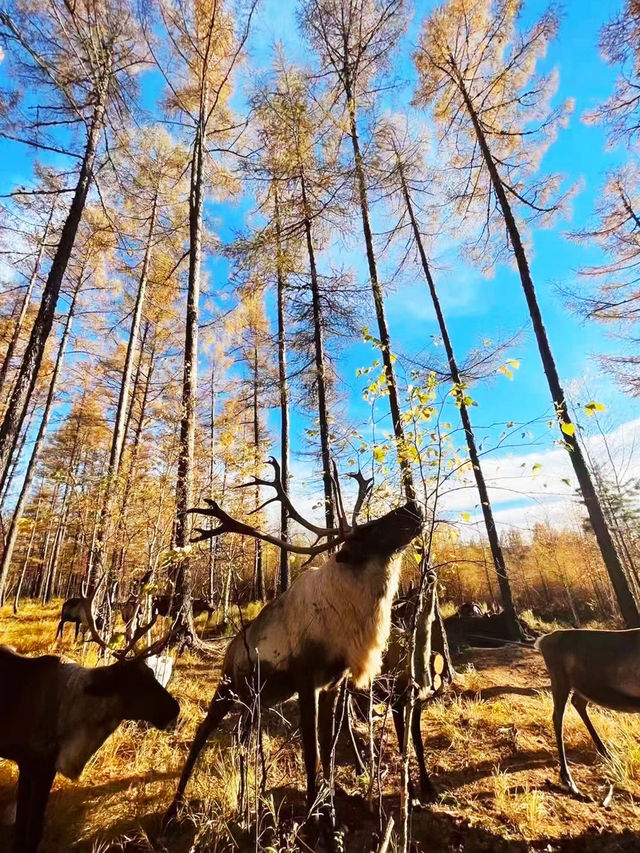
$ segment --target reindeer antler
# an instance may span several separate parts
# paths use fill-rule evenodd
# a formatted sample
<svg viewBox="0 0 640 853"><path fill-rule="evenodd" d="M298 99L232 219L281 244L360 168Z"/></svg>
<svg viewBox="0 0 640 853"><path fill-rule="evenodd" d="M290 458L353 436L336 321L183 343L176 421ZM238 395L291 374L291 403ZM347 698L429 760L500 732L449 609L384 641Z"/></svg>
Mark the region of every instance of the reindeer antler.
<svg viewBox="0 0 640 853"><path fill-rule="evenodd" d="M249 482L239 484L234 488L245 488L253 486L263 486L275 489L276 494L264 502L250 514L256 513L273 502L281 503L286 507L289 517L319 537L340 535L340 530L336 528L327 528L318 526L303 517L295 507L288 496L282 477L280 463L271 455L266 463L274 469L274 477L272 481L254 476Z"/></svg>
<svg viewBox="0 0 640 853"><path fill-rule="evenodd" d="M147 624L141 625L135 630L131 639L123 649L113 650L101 635L96 625L93 610L93 604L98 590L106 577L106 573L103 573L93 590L88 596L82 596L81 600L85 613L88 627L93 639L102 649L111 653L119 660L124 660L130 652L135 651L135 646L142 636L152 629L158 617L157 611ZM167 644L174 630L173 626L165 636L141 651L134 654L132 660L145 658L156 653Z"/></svg>
<svg viewBox="0 0 640 853"><path fill-rule="evenodd" d="M190 508L187 512L216 518L221 523L213 529L195 528L196 536L192 537L191 542L200 542L220 535L227 532L249 536L272 544L289 552L314 556L328 550L338 543L343 541L355 525L358 514L367 495L371 488L372 480L365 478L360 472L350 475L358 481L359 491L350 526L347 521L340 489L337 467L333 461L331 476L339 524L337 528L320 527L302 516L292 503L283 484L280 465L274 457L270 457L267 463L274 469L274 478L270 480L254 476L250 482L240 484L235 488L244 488L252 486L267 486L275 489L276 495L261 504L254 513L276 501L283 504L286 508L290 517L316 536L315 542L310 546L294 545L278 537L264 533L252 526L232 517L221 508L215 500L205 499L207 506ZM319 540L327 538L322 544Z"/></svg>
<svg viewBox="0 0 640 853"><path fill-rule="evenodd" d="M367 478L363 475L361 469L356 472L350 472L346 475L358 482L358 493L352 514L352 527L356 526L358 516L366 499L372 490L374 479L373 477Z"/></svg>
<svg viewBox="0 0 640 853"><path fill-rule="evenodd" d="M252 526L238 520L227 514L214 500L205 499L208 508L190 508L187 512L216 518L222 523L213 529L195 528L194 530L198 535L190 540L195 543L209 539L227 532L240 534L259 539L291 552L313 556L323 552L332 547L333 542L318 544L319 539L328 534L318 534L316 542L309 546L295 545L270 534L263 533ZM336 535L339 535L339 531L335 530Z"/></svg>

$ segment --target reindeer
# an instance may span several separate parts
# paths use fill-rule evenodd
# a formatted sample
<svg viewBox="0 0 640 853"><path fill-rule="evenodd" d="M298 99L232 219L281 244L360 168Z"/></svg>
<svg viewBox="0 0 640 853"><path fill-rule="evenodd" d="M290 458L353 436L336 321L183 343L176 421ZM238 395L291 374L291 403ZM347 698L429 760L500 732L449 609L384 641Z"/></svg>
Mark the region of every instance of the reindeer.
<svg viewBox="0 0 640 853"><path fill-rule="evenodd" d="M542 654L550 677L554 708L553 721L560 762L560 776L563 787L577 796L579 792L567 765L563 736L563 722L567 701L570 695L572 703L585 725L598 751L603 757L608 758L610 754L595 729L587 713L588 702L620 712L640 713L640 629L617 630L569 629L555 631L537 638L534 645Z"/></svg>
<svg viewBox="0 0 640 853"><path fill-rule="evenodd" d="M333 736L333 717L340 683L349 675L356 685L366 685L379 671L390 627L391 605L397 589L402 551L422 530L422 513L412 501L376 520L357 527L356 519L372 483L360 474L354 475L360 486L350 526L346 521L334 466L334 487L340 526L334 529L320 528L302 517L292 504L283 485L278 463L272 458L268 461L274 470L274 480L255 478L244 486L271 486L277 493L262 506L277 500L285 505L290 516L318 538L312 546L293 545L230 517L213 501L207 501L209 508L190 511L218 518L220 524L212 530L196 529L198 542L229 531L267 541L291 552L314 556L339 545L339 549L320 566L304 571L285 592L266 605L255 620L242 628L229 645L222 665L222 676L204 721L199 726L182 772L175 798L165 817L165 825L175 817L184 800L185 790L197 759L208 738L238 700L248 705L253 691L259 689L261 705L267 708L298 694L309 811L313 808L317 796L318 742L325 776L329 771Z"/></svg>
<svg viewBox="0 0 640 853"><path fill-rule="evenodd" d="M169 638L169 634L138 653L135 645L154 623L140 626L123 650L115 652L116 662L108 666L89 668L63 661L57 656L47 655L31 658L23 656L4 646L0 646L0 680L3 698L0 702L0 757L16 762L19 769L17 804L13 853L36 853L41 839L46 806L56 771L73 780L78 777L89 759L123 720L145 721L162 730L174 724L179 712L178 702L158 682L144 660L162 650ZM99 634L92 611L93 600L99 585L89 597L82 599L86 623L95 641L105 650L109 647Z"/></svg>
<svg viewBox="0 0 640 853"><path fill-rule="evenodd" d="M215 608L203 598L194 598L192 601L192 609L194 618L197 618L204 613L207 612L207 623L215 612ZM152 604L152 610L160 615L165 616L170 615L172 596L168 595L161 595L159 596L154 596Z"/></svg>
<svg viewBox="0 0 640 853"><path fill-rule="evenodd" d="M389 702L397 738L399 752L403 752L406 712L411 699L412 675L409 656L411 635L415 624L415 646L413 652L413 682L415 689L411 720L409 725L420 776L420 800L431 803L437 799L438 793L430 778L426 767L421 729L421 719L424 703L440 691L443 685L445 662L443 655L434 649L432 642L432 627L436 618L435 605L435 575L428 578L428 586L421 597L419 587L411 588L405 596L397 599L392 608L390 638L383 657L381 674L373 683L373 697L378 702ZM350 732L356 763L360 771L365 767L354 735ZM363 717L362 706L365 696L361 693L353 693L360 716ZM414 786L410 777L409 782L409 794L411 801L415 799ZM350 726L350 718L348 712L344 717Z"/></svg>
<svg viewBox="0 0 640 853"><path fill-rule="evenodd" d="M89 627L87 621L83 597L71 597L64 601L61 611L61 616L58 625L55 639L63 639L63 634L64 626L67 622L75 624L75 629L74 642L77 642L78 635L82 634L83 639ZM101 631L103 627L103 617L99 614L95 617L97 626Z"/></svg>

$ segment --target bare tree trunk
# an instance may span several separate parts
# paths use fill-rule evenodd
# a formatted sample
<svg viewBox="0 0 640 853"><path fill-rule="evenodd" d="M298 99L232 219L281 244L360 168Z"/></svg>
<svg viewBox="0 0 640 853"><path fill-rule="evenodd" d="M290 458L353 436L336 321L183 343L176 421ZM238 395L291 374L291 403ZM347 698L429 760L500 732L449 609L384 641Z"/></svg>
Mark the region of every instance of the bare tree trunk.
<svg viewBox="0 0 640 853"><path fill-rule="evenodd" d="M325 523L328 528L334 528L333 494L331 464L330 430L327 398L326 361L324 349L324 323L314 246L312 236L310 212L308 203L304 173L300 173L300 181L304 219L304 225L310 272L314 336L314 355L318 402L318 412L325 508Z"/></svg>
<svg viewBox="0 0 640 853"><path fill-rule="evenodd" d="M37 281L49 231L54 213L58 196L54 195L52 204L43 234L40 240L34 265L23 300L19 314L17 318L11 338L0 369L0 399L2 395L11 360L14 354L27 313L34 288Z"/></svg>
<svg viewBox="0 0 640 853"><path fill-rule="evenodd" d="M82 280L81 275L75 288L60 343L55 365L47 395L41 421L16 507L13 516L0 566L0 602L4 603L7 577L12 556L18 534L19 524L22 517L32 481L34 477L39 456L47 431L65 351L70 334L75 310L76 302Z"/></svg>
<svg viewBox="0 0 640 853"><path fill-rule="evenodd" d="M274 191L274 210L276 241L277 307L278 337L278 369L280 398L281 448L280 462L283 487L288 495L289 485L289 396L287 370L287 354L285 330L285 291L286 285L282 265L281 226L277 187ZM280 593L288 588L290 581L289 552L281 547L279 562ZM280 502L280 538L284 541L288 541L289 531L289 522L288 513L284 502Z"/></svg>
<svg viewBox="0 0 640 853"><path fill-rule="evenodd" d="M640 626L640 613L630 588L608 527L587 465L572 422L540 310L525 251L515 219L502 181L474 107L463 83L459 81L459 87L474 127L476 137L491 179L493 188L501 207L510 241L512 245L541 358L560 426L562 439L568 451L584 500L587 511L624 620L627 627Z"/></svg>
<svg viewBox="0 0 640 853"><path fill-rule="evenodd" d="M175 542L176 548L183 548L188 544L190 532L190 521L187 512L193 501L195 427L195 405L197 388L198 328L201 263L202 259L202 225L204 194L203 187L204 163L204 117L207 112L207 98L203 97L204 103L195 136L191 167L191 176L189 202L189 231L190 247L182 396L182 411L176 492L176 511ZM183 554L171 569L171 578L176 598L175 612L181 612L181 619L194 636L191 597L192 577L189 557Z"/></svg>
<svg viewBox="0 0 640 853"><path fill-rule="evenodd" d="M254 341L253 360L252 370L253 374L252 388L253 432L254 454L254 468L257 472L260 465L260 432L259 409L259 376L258 353L257 337ZM254 554L254 594L257 600L264 601L266 597L262 542L256 538ZM255 491L256 508L260 503L260 488L257 484Z"/></svg>
<svg viewBox="0 0 640 853"><path fill-rule="evenodd" d="M116 543L120 543L118 550L117 560L114 560L116 575L119 579L122 574L126 549L122 542L124 535L129 504L133 485L139 447L145 419L149 392L155 363L155 340L154 338L149 358L140 407L140 412L133 437L127 474L124 486L122 501L118 516L118 523L115 537ZM136 374L136 386L140 378L143 351L141 347L139 364ZM143 335L142 348L146 338L148 325ZM130 408L130 412L133 408L135 392L135 387Z"/></svg>
<svg viewBox="0 0 640 853"><path fill-rule="evenodd" d="M83 212L93 174L93 168L103 123L111 72L110 66L94 90L95 104L82 163L74 195L44 289L40 306L12 393L0 429L0 476L4 475L14 451L25 415L28 402L33 392L42 361L44 350L52 325L60 289L67 267Z"/></svg>
<svg viewBox="0 0 640 853"><path fill-rule="evenodd" d="M19 609L19 601L24 580L26 573L37 528L39 516L41 500L41 495L38 499L31 532L28 543L15 593L13 609L14 614L17 614Z"/></svg>
<svg viewBox="0 0 640 853"><path fill-rule="evenodd" d="M513 640L522 639L522 633L515 608L506 563L499 539L491 505L468 409L464 399L461 380L451 340L422 240L402 164L398 157L398 165L402 191L425 276L436 315L447 358L452 379L457 389L457 401L481 506L489 543L497 577L509 632Z"/></svg>
<svg viewBox="0 0 640 853"><path fill-rule="evenodd" d="M416 496L413 474L405 449L405 435L401 417L399 398L395 376L389 331L385 315L383 293L378 277L369 210L367 187L359 140L356 117L356 107L351 87L348 69L345 69L344 85L349 116L349 133L351 137L362 221L370 280L377 320L381 353L389 396L389 403L404 493L408 500L415 500Z"/></svg>

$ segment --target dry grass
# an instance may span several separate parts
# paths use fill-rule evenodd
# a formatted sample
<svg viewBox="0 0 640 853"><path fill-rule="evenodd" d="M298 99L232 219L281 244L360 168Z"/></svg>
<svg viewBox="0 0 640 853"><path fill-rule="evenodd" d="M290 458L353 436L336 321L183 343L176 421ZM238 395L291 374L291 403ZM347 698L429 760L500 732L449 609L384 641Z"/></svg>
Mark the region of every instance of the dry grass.
<svg viewBox="0 0 640 853"><path fill-rule="evenodd" d="M594 723L615 754L609 763L599 759L576 713L570 708L566 718L566 741L576 783L592 800L582 802L561 793L557 787L557 761L551 726L551 702L541 658L529 649L511 648L473 653L472 661L457 664L461 676L452 694L428 705L422 718L428 761L443 798L432 808L413 814L412 825L416 851L480 850L639 849L635 831L640 829L640 717L592 709ZM204 715L218 677L218 662L187 654L179 661L170 689L181 700L181 722L173 734L141 729L131 724L122 725L89 763L79 783L57 778L51 799L42 853L66 850L100 851L124 849L122 838L138 838L134 850L221 851L256 846L240 828L236 806L240 780L230 718L202 757L189 789L193 822L167 839L158 838L159 816L171 799L183 759L196 727ZM285 718L269 714L263 747L269 767L264 809L277 814L284 829L279 839L263 840L262 849L293 849L294 826L302 821L304 777L294 710L287 707ZM53 645L59 606L44 607L26 606L16 618L7 610L0 612L0 641L30 654L54 651L81 660L81 647L73 647L71 627L60 650ZM368 812L361 797L367 786L355 774L341 746L337 780L342 792L337 798L338 817L348 825L347 848L354 851L371 850L379 821ZM384 750L383 807L387 813L397 809L400 762L395 753L395 737L389 724ZM0 807L8 802L16 773L12 764L0 761ZM600 805L611 781L615 787L613 801L607 809ZM7 843L8 831L0 827L0 850ZM249 773L250 796L260 774ZM95 652L89 652L84 663L94 663ZM247 758L254 768L254 753Z"/></svg>

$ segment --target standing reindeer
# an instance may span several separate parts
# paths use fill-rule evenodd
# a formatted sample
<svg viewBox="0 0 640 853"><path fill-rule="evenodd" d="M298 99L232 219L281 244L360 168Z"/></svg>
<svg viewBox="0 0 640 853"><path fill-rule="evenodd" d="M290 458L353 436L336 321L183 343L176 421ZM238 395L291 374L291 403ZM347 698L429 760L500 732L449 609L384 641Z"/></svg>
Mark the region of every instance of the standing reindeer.
<svg viewBox="0 0 640 853"><path fill-rule="evenodd" d="M268 461L274 470L274 480L255 479L246 486L263 485L276 489L274 500L284 503L290 516L318 537L312 546L294 545L264 533L227 515L214 501L208 501L209 508L191 510L218 519L221 524L212 530L199 529L195 542L228 532L254 537L294 552L314 556L338 545L340 549L319 567L304 571L285 592L265 606L256 619L237 634L228 648L222 667L222 676L206 717L196 732L172 805L164 818L166 823L175 816L184 799L184 792L200 752L212 732L238 700L249 705L252 692L259 689L261 705L267 708L298 694L307 787L307 806L312 809L317 795L318 740L324 773L329 769L333 736L333 718L339 684L349 675L356 685L365 685L378 674L390 627L391 605L397 589L402 551L422 530L422 514L413 502L358 527L355 521L372 483L358 473L359 491L350 526L347 522L334 476L339 523L338 529L320 528L302 517L291 503L282 484L279 465L273 457Z"/></svg>
<svg viewBox="0 0 640 853"><path fill-rule="evenodd" d="M118 660L110 666L87 668L74 663L62 662L59 657L48 655L32 658L22 656L0 645L0 683L3 689L0 704L0 757L16 762L19 769L17 804L13 853L36 853L42 834L46 806L56 771L73 780L78 777L89 759L123 720L145 721L163 730L175 722L179 712L178 702L158 682L144 660L160 651L168 640L169 636L136 653L135 646L145 632L152 627L150 623L139 628L124 649L113 654ZM92 607L97 586L92 595L82 600L87 625L95 641L104 649L109 648L96 629Z"/></svg>
<svg viewBox="0 0 640 853"><path fill-rule="evenodd" d="M61 615L58 625L55 640L63 638L64 625L68 622L75 625L75 629L74 642L77 642L79 634L82 634L83 640L85 635L89 628L87 620L84 599L81 597L72 597L64 601L62 606ZM102 616L98 614L95 618L98 628L102 630Z"/></svg>
<svg viewBox="0 0 640 853"><path fill-rule="evenodd" d="M553 721L560 762L560 774L563 787L576 796L579 792L568 768L563 739L563 723L565 710L569 697L587 729L599 753L606 759L610 754L595 729L587 713L587 705L591 703L613 710L635 713L640 712L640 629L618 630L570 629L555 631L538 638L534 645L542 654L550 677L554 708Z"/></svg>

